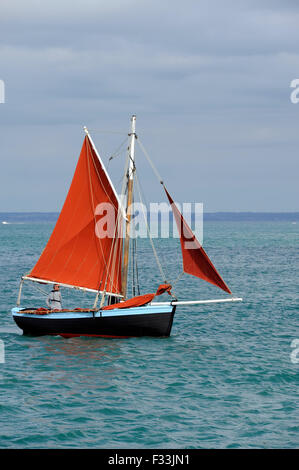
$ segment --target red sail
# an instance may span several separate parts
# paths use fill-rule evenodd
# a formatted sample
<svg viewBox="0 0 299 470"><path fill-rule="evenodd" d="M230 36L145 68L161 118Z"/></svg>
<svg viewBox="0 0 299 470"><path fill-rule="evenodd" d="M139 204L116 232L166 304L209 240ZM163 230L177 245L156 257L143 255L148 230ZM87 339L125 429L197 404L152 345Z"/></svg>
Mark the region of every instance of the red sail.
<svg viewBox="0 0 299 470"><path fill-rule="evenodd" d="M193 233L175 204L165 187L164 188L167 196L172 208L180 236L181 247L183 260L183 266L184 272L193 275L217 286L230 294L232 293L219 274Z"/></svg>
<svg viewBox="0 0 299 470"><path fill-rule="evenodd" d="M112 210L114 223L119 224L119 202L105 169L97 154L90 139L87 135L84 140L80 155L70 188L63 207L53 232L37 263L30 273L30 277L96 290L105 290L112 293L121 293L122 237L118 236L117 229L112 235L105 238L99 238L97 232L97 224L99 220L97 206L101 203L110 203L115 210Z"/></svg>

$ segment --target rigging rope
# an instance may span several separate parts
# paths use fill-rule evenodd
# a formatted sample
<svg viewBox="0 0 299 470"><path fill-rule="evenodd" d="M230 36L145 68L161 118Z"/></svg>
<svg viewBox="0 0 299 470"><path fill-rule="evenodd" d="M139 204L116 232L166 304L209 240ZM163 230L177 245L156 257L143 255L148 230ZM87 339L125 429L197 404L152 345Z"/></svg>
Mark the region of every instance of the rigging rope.
<svg viewBox="0 0 299 470"><path fill-rule="evenodd" d="M134 222L131 226L132 243L131 258L132 281L132 294L133 298L136 295L140 295L140 289L138 275L137 251L137 241ZM133 205L134 203L134 194L133 196Z"/></svg>
<svg viewBox="0 0 299 470"><path fill-rule="evenodd" d="M132 280L132 297L136 296L135 295L135 256L134 249L135 229L135 225L131 223L131 224L130 225L130 235L132 239L131 246L132 246L131 253L131 262ZM134 204L134 194L133 192L132 199L132 204ZM131 219L131 222L132 222L133 219Z"/></svg>
<svg viewBox="0 0 299 470"><path fill-rule="evenodd" d="M147 159L160 184L163 184L163 181L160 175L153 162L149 156L142 143L141 142L139 137L138 136L137 141L140 147Z"/></svg>
<svg viewBox="0 0 299 470"><path fill-rule="evenodd" d="M41 292L43 295L48 296L49 294L50 293L46 292L34 283L32 283L32 287L33 287Z"/></svg>
<svg viewBox="0 0 299 470"><path fill-rule="evenodd" d="M114 233L114 242L112 245L110 254L109 259L109 265L111 260L112 250L113 247L113 252L111 272L111 276L114 281L115 270L118 271L122 262L122 249L118 249L118 257L117 254L117 250L115 249L117 245L116 242L116 236L122 236L122 233L118 233L123 230L121 226L122 219L122 215L120 209L117 214L117 219L115 228ZM126 187L126 176L127 170L129 163L129 158L126 159L124 175L122 179L121 197L125 193ZM108 280L108 272L107 272L105 281L105 285L103 294L101 302L101 307L104 302L105 296L105 292ZM101 283L102 285L103 279L102 277ZM123 202L121 200L121 205ZM97 296L99 296L99 291Z"/></svg>
<svg viewBox="0 0 299 470"><path fill-rule="evenodd" d="M156 261L162 277L165 283L169 283L168 282L166 278L166 275L161 264L155 247L151 236L149 227L147 222L147 218L143 207L143 200L141 194L140 186L139 181L139 177L137 176L137 172L135 173L136 177L137 187L139 193L139 197L142 204L141 206L144 219L147 231L150 241L154 254Z"/></svg>
<svg viewBox="0 0 299 470"><path fill-rule="evenodd" d="M128 135L128 133L127 132L115 131L106 130L100 129L92 129L88 128L88 132L98 133L107 134L115 134Z"/></svg>
<svg viewBox="0 0 299 470"><path fill-rule="evenodd" d="M185 273L186 272L182 271L173 282L172 284L173 286L176 285L179 280L181 280L181 279Z"/></svg>
<svg viewBox="0 0 299 470"><path fill-rule="evenodd" d="M137 248L137 239L136 237L133 241L133 245L135 253L135 277L136 285L135 283L137 290L137 295L140 295L139 275L138 272L138 262L137 253L138 255Z"/></svg>
<svg viewBox="0 0 299 470"><path fill-rule="evenodd" d="M115 158L119 156L120 154L121 156L121 151L123 146L126 144L127 144L128 138L127 136L124 141L120 144L113 154L112 153L108 160L108 166L109 166L110 161Z"/></svg>

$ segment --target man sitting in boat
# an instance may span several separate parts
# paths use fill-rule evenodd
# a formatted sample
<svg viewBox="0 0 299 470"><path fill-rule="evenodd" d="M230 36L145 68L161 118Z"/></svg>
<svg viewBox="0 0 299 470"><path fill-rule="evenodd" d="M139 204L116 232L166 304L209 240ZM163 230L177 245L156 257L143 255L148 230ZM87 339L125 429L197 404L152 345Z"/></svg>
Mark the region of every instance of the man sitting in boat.
<svg viewBox="0 0 299 470"><path fill-rule="evenodd" d="M52 310L56 309L57 310L61 310L62 307L61 302L62 300L61 295L60 288L58 284L54 284L53 286L53 290L50 293L47 299L47 303L48 307Z"/></svg>

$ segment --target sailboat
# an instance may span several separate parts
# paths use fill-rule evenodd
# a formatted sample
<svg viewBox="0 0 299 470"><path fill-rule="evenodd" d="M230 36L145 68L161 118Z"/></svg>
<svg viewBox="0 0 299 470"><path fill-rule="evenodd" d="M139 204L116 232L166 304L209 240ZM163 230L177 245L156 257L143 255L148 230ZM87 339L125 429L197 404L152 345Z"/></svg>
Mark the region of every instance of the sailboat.
<svg viewBox="0 0 299 470"><path fill-rule="evenodd" d="M148 336L166 337L170 335L176 308L182 305L196 305L223 302L235 302L243 299L234 296L212 263L202 246L198 241L161 180L165 194L171 206L180 237L180 243L184 272L206 281L228 293L228 298L205 300L179 300L173 293L169 280L163 278L163 283L153 288L153 292L128 298L128 282L131 238L130 233L132 218L130 208L133 201L133 195L135 171L135 143L138 139L136 132L136 116L132 115L127 154L127 163L124 176L124 193L127 198L121 198L117 193L88 129L84 127L85 135L81 151L67 196L53 231L37 262L30 272L21 277L16 307L12 309L13 319L25 335L39 336L46 335L59 335L65 337L83 336L110 337L116 338ZM84 308L55 309L39 307L20 307L23 282L37 283L41 285L56 284L65 288L94 293L94 304ZM114 230L102 237L103 217L99 218L104 203L113 208L109 216ZM169 294L168 301L159 302L156 298L165 293ZM154 171L160 177L153 163L149 160ZM157 253L152 243L155 256L159 265Z"/></svg>

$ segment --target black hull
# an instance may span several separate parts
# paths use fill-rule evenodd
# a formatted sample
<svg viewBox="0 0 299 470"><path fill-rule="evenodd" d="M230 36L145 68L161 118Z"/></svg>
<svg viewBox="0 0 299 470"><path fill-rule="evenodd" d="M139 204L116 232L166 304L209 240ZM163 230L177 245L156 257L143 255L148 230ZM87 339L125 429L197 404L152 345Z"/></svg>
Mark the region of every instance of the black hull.
<svg viewBox="0 0 299 470"><path fill-rule="evenodd" d="M131 337L152 336L157 337L162 336L166 337L170 335L175 311L175 307L173 307L171 312L163 313L128 315L105 317L73 318L65 318L61 319L40 317L36 315L29 316L13 315L14 320L25 335L35 336L52 335L60 335L65 337L84 336L115 337Z"/></svg>

